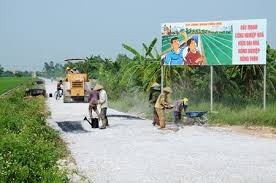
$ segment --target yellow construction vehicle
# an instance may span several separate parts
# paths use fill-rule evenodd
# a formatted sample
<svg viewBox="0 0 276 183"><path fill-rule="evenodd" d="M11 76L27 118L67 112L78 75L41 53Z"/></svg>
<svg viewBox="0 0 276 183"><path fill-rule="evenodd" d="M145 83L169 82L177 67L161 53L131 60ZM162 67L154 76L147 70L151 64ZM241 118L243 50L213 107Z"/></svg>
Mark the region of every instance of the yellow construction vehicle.
<svg viewBox="0 0 276 183"><path fill-rule="evenodd" d="M87 73L79 73L79 72L75 70L70 70L72 71L67 71L65 81L63 82L64 98L63 96L64 103L75 102L88 102L89 95L91 90L91 84L88 78L88 77Z"/></svg>

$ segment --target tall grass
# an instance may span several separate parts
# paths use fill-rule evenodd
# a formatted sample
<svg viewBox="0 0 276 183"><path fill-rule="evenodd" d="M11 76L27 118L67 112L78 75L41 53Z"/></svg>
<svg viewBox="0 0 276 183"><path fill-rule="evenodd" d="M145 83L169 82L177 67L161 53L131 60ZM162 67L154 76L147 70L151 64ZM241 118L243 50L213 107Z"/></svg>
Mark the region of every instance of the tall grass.
<svg viewBox="0 0 276 183"><path fill-rule="evenodd" d="M200 102L196 101L191 98L189 102L188 111L208 111L209 124L218 124L241 125L254 125L265 126L276 127L276 102L273 102L267 105L266 111L264 111L260 105L255 104L247 104L249 105L242 104L240 105L237 103L234 105L218 103L214 103L215 113L210 113L210 102ZM148 95L144 93L140 92L135 92L131 93L126 93L122 95L119 99L111 101L111 107L121 111L137 114L148 119L152 119L152 109L149 105L148 100ZM173 121L173 114L172 110L167 110L166 115L168 123ZM181 98L174 94L171 98L172 102L176 100Z"/></svg>
<svg viewBox="0 0 276 183"><path fill-rule="evenodd" d="M267 105L265 112L260 106L254 105L249 105L243 108L238 107L234 108L226 107L222 105L220 105L219 104L217 113L213 113L209 115L210 117L210 122L214 124L220 124L241 125L250 125L267 126L276 127L276 103L274 103Z"/></svg>

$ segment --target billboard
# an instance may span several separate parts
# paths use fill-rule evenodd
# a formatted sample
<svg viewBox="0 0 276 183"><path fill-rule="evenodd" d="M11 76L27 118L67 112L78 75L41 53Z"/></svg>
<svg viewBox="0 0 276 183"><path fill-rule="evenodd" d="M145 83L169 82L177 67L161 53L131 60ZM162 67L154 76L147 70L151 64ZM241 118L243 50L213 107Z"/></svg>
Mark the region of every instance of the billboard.
<svg viewBox="0 0 276 183"><path fill-rule="evenodd" d="M165 65L241 65L262 64L266 64L266 19L256 19L252 20L244 20L222 21L198 22L168 23L161 23L162 43L162 63Z"/></svg>

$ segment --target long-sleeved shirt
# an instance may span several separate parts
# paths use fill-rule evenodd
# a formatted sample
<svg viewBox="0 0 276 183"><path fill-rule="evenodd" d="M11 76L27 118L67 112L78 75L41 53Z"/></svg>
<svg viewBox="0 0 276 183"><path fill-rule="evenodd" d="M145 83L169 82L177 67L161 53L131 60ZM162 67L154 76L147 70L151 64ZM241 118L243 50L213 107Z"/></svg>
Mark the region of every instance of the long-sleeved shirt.
<svg viewBox="0 0 276 183"><path fill-rule="evenodd" d="M169 105L168 100L168 96L167 96L163 93L161 93L158 98L155 104L155 108L163 109Z"/></svg>
<svg viewBox="0 0 276 183"><path fill-rule="evenodd" d="M182 111L184 107L183 104L183 100L181 99L182 100L177 100L174 105L174 111L181 112Z"/></svg>
<svg viewBox="0 0 276 183"><path fill-rule="evenodd" d="M150 104L155 105L156 102L161 92L159 91L161 90L152 90L150 94L149 99Z"/></svg>
<svg viewBox="0 0 276 183"><path fill-rule="evenodd" d="M102 89L100 92L99 97L99 103L102 109L103 108L108 108L108 100L107 96L106 91Z"/></svg>

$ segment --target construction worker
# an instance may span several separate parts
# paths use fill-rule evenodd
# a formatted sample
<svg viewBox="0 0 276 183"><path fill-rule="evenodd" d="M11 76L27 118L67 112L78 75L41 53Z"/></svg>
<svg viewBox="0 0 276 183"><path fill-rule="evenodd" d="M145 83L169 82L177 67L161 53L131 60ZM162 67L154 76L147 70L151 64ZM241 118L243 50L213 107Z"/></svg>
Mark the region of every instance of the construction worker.
<svg viewBox="0 0 276 183"><path fill-rule="evenodd" d="M174 119L175 124L177 124L177 125L181 122L182 116L182 112L183 108L185 113L186 112L188 105L188 98L185 97L184 99L180 99L175 102L174 107L174 117L175 121Z"/></svg>
<svg viewBox="0 0 276 183"><path fill-rule="evenodd" d="M97 84L95 88L94 91L92 87L91 89L91 93L90 93L88 101L89 101L89 106L88 108L91 121L95 118L92 115L92 110L97 114L98 118L100 118L100 114L98 110L97 106L99 102L99 91L97 90L98 88Z"/></svg>
<svg viewBox="0 0 276 183"><path fill-rule="evenodd" d="M160 90L160 84L156 83L155 83L151 86L150 90L149 101L151 108L152 106L153 112L153 123L151 123L155 126L156 124L159 125L159 121L157 113L155 108L155 104L157 100L159 95L160 95L161 91Z"/></svg>
<svg viewBox="0 0 276 183"><path fill-rule="evenodd" d="M170 104L168 98L169 94L173 93L172 92L172 89L170 87L166 87L163 89L163 93L160 94L157 100L155 105L156 111L158 115L160 125L160 129L165 128L166 124L165 109L167 108L171 108L174 106Z"/></svg>
<svg viewBox="0 0 276 183"><path fill-rule="evenodd" d="M100 115L102 122L102 127L101 125L100 129L105 129L107 125L108 126L109 126L107 116L108 100L107 95L105 90L104 90L102 85L96 84L95 88L93 89L99 91L99 100L98 104L100 105L101 110Z"/></svg>
<svg viewBox="0 0 276 183"><path fill-rule="evenodd" d="M69 74L71 69L72 68L68 67L66 69L66 74Z"/></svg>

